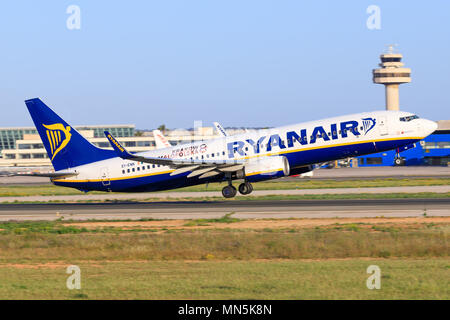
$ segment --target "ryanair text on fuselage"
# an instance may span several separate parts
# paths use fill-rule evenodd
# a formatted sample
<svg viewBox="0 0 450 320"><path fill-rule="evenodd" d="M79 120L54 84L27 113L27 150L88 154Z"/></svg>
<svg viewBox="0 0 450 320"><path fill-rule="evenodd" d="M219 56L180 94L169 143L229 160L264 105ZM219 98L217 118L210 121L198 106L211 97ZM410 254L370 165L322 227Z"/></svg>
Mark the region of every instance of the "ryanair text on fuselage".
<svg viewBox="0 0 450 320"><path fill-rule="evenodd" d="M279 134L273 134L269 136L262 136L255 140L251 139L247 139L244 141L235 141L227 144L228 156L230 158L234 158L238 154L242 156L245 156L244 148L247 142L252 147L255 154L262 152L263 146L266 146L265 152L271 152L273 147L278 147L281 149L292 148L296 142L302 145L315 144L320 138L324 141L336 140L340 138L347 138L350 133L356 136L360 136L361 134L358 129L359 125L358 121L352 120L340 122L339 125L335 123L331 124L329 130L325 130L323 126L315 126L310 135L307 129L300 129L299 132L295 131L287 131L285 139L282 139ZM376 120L372 118L363 118L361 129L366 134L375 126Z"/></svg>

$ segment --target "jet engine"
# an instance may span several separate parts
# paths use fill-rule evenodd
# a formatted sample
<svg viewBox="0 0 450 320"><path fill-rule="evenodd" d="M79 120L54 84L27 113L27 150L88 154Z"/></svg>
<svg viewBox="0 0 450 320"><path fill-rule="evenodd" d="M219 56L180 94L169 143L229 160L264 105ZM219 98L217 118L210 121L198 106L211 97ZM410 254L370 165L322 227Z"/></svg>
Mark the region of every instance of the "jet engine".
<svg viewBox="0 0 450 320"><path fill-rule="evenodd" d="M282 156L273 156L269 157L251 159L244 165L244 172L246 180L252 182L261 181L285 176L289 176L290 172L290 168L289 163L286 157Z"/></svg>

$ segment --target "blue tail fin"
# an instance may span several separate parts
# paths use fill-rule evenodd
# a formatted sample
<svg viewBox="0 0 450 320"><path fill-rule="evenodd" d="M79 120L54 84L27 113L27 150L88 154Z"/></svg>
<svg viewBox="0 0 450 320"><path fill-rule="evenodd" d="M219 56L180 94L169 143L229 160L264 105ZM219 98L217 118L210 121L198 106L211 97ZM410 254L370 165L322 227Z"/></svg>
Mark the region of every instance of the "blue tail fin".
<svg viewBox="0 0 450 320"><path fill-rule="evenodd" d="M58 171L94 162L112 158L117 156L114 151L110 150L101 149L93 145L55 113L38 98L24 101L27 107L55 170Z"/></svg>

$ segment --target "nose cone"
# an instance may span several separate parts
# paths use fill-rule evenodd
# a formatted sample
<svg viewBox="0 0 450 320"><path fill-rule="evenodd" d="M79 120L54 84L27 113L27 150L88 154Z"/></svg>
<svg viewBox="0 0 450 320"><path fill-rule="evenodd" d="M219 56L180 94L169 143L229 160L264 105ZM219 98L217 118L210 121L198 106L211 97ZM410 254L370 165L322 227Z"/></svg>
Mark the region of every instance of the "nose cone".
<svg viewBox="0 0 450 320"><path fill-rule="evenodd" d="M425 134L425 136L427 136L431 134L436 130L438 126L436 122L431 120L423 119L422 122L423 120L422 127L423 125L423 130Z"/></svg>

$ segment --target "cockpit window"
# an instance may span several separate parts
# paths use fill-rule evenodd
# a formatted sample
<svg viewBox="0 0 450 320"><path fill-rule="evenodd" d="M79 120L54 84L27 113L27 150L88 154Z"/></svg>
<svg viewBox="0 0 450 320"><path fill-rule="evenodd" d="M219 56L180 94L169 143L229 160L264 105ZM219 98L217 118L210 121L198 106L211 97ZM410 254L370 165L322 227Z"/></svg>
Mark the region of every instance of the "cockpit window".
<svg viewBox="0 0 450 320"><path fill-rule="evenodd" d="M400 117L400 121L407 122L411 121L412 120L420 118L416 115L412 115L410 116Z"/></svg>

